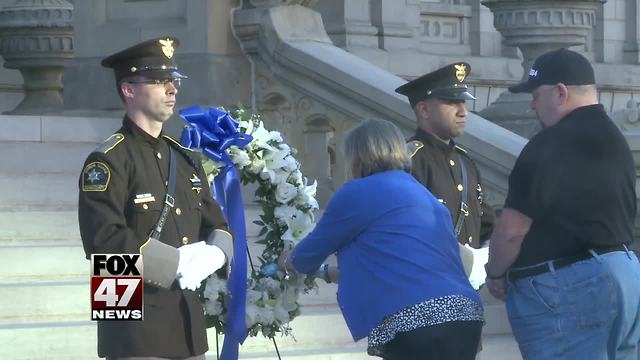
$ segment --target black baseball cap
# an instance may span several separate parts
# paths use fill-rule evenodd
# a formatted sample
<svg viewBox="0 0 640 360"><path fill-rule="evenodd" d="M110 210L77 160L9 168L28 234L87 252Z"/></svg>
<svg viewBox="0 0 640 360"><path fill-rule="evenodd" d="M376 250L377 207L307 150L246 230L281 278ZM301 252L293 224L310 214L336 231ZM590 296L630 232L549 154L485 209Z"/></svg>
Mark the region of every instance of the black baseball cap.
<svg viewBox="0 0 640 360"><path fill-rule="evenodd" d="M395 92L404 95L408 97L411 105L413 106L418 102L430 98L437 98L456 101L475 100L474 96L468 92L468 88L465 81L471 70L470 64L463 62L448 65L430 73L426 74L407 83L395 89Z"/></svg>
<svg viewBox="0 0 640 360"><path fill-rule="evenodd" d="M588 85L595 84L595 77L593 68L588 60L583 55L565 48L556 50L545 53L537 58L529 72L527 80L519 84L509 87L509 91L514 93L531 92L540 85L554 85L560 83L567 85Z"/></svg>
<svg viewBox="0 0 640 360"><path fill-rule="evenodd" d="M154 80L175 79L187 78L179 73L174 54L176 49L179 45L179 41L176 37L166 36L145 41L113 54L102 60L101 65L114 70L116 81L129 76L138 75Z"/></svg>

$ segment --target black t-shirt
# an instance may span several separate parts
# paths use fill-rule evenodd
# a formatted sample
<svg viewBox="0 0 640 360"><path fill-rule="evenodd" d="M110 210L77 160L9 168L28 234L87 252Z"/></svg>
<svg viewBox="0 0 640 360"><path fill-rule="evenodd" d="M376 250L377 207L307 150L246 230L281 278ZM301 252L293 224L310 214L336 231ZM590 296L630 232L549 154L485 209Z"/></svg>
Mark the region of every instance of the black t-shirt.
<svg viewBox="0 0 640 360"><path fill-rule="evenodd" d="M625 138L606 114L602 105L590 105L576 109L552 127L544 129L530 140L518 158L509 179L509 189L505 205L524 214L533 220L530 230L524 238L520 253L513 267L527 266L545 261L579 254L590 248L598 248L621 244L631 244L633 240L632 229L636 211L635 180L635 168L631 152Z"/></svg>

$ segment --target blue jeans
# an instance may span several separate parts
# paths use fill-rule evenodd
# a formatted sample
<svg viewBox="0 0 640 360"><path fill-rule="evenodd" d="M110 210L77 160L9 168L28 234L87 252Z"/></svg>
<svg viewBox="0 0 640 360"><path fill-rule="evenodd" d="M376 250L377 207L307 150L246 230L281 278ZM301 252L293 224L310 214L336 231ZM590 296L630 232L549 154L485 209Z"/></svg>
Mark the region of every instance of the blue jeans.
<svg viewBox="0 0 640 360"><path fill-rule="evenodd" d="M514 335L524 359L550 360L555 359L572 360L576 359L605 360L638 360L638 347L640 339L640 262L632 251L616 251L600 255L592 252L593 257L556 270L551 265L549 272L508 282L507 299L507 311Z"/></svg>

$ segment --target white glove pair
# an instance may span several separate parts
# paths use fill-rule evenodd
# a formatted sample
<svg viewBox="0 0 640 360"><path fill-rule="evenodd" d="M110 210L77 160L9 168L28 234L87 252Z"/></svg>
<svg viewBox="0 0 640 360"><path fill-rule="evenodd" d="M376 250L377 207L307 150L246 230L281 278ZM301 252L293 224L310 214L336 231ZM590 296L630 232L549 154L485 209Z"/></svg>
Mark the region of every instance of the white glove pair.
<svg viewBox="0 0 640 360"><path fill-rule="evenodd" d="M226 257L224 253L219 247L212 245L208 245L203 241L186 245L179 248L179 262L177 272L177 277L182 289L196 290L201 285L202 281L214 272L222 267L226 261Z"/></svg>

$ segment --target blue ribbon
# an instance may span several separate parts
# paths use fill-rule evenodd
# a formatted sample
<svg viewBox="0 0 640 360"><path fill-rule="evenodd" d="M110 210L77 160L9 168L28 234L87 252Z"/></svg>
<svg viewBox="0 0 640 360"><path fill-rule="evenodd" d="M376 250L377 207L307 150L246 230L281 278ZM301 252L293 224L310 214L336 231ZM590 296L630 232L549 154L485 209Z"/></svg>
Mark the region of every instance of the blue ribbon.
<svg viewBox="0 0 640 360"><path fill-rule="evenodd" d="M225 165L213 180L212 189L212 195L220 206L234 236L234 255L231 265L231 272L229 276L228 285L230 300L228 304L223 347L221 356L221 360L237 360L239 355L239 345L243 343L248 333L245 317L247 282L246 232L244 214L244 210L239 177L227 150L232 144L242 149L252 141L252 137L239 131L237 122L227 113L215 108L204 109L198 106L194 106L180 110L180 115L190 126L185 128L182 134L181 142L183 146L201 151L208 157Z"/></svg>

